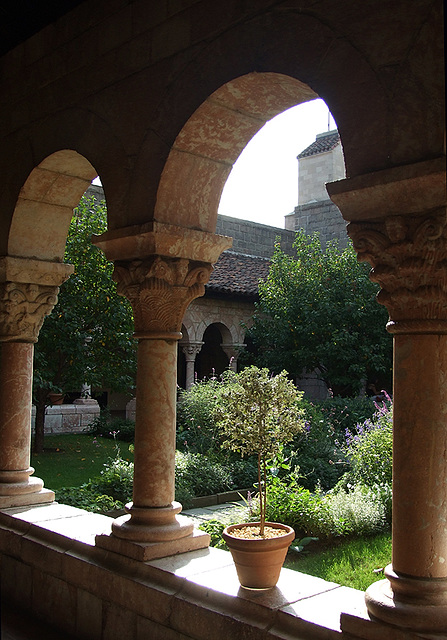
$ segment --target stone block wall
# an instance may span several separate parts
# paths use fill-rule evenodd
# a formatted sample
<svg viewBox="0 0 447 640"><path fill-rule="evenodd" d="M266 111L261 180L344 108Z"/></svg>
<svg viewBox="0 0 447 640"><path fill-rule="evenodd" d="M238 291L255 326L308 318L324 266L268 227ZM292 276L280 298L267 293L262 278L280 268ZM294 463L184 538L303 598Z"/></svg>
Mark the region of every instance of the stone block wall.
<svg viewBox="0 0 447 640"><path fill-rule="evenodd" d="M331 239L338 239L340 248L345 248L348 243L348 238L346 230L346 223L336 205L330 200L322 200L324 201L313 202L297 206L294 213L286 217L286 225L289 230L297 231L303 229L308 236L319 231L322 246L325 246Z"/></svg>
<svg viewBox="0 0 447 640"><path fill-rule="evenodd" d="M99 405L95 400L86 404L70 404L49 406L46 410L45 429L45 434L82 433L89 429L94 420L100 413L100 409ZM35 418L35 406L32 409L32 430L34 430Z"/></svg>
<svg viewBox="0 0 447 640"><path fill-rule="evenodd" d="M280 238L281 246L282 250L292 255L293 249L294 234L289 230L282 229L231 217L219 215L217 222L216 233L233 237L233 245L231 250L240 253L268 258L272 256L276 239Z"/></svg>

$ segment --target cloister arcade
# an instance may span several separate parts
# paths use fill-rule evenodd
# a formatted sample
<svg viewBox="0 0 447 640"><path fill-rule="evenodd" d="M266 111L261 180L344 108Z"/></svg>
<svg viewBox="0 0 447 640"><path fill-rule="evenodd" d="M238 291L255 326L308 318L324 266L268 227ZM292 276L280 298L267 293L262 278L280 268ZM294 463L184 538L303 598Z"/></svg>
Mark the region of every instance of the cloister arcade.
<svg viewBox="0 0 447 640"><path fill-rule="evenodd" d="M447 637L447 354L445 132L442 8L441 0L341 2L281 0L225 1L86 0L1 57L0 320L0 536L2 595L78 637L108 640L116 638L323 638L406 639ZM218 587L232 575L225 556L208 549L209 536L195 530L174 499L175 410L178 344L188 303L202 295L212 267L232 240L215 234L219 196L238 154L264 122L285 109L320 96L326 101L339 127L348 177L327 186L330 197L341 210L360 260L369 261L390 316L387 329L394 334L394 436L393 557L385 579L368 589L365 610L361 593L313 582L311 588L301 575L270 597L243 593L232 585L224 594ZM138 348L134 490L127 516L112 521L53 503L55 494L34 476L30 463L30 427L33 348L43 321L55 304L59 286L71 273L62 256L72 211L95 176L100 175L108 207L108 231L94 241L114 263L118 290L132 302Z"/></svg>

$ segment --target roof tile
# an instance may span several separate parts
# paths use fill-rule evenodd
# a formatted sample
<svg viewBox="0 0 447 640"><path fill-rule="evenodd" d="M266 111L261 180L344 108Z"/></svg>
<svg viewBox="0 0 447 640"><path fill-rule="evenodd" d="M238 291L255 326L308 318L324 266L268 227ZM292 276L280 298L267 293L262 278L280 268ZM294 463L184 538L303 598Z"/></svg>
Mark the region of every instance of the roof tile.
<svg viewBox="0 0 447 640"><path fill-rule="evenodd" d="M226 251L221 256L215 265L210 277L209 283L206 286L206 292L210 294L212 293L227 294L251 297L257 296L259 280L267 277L270 266L270 260L265 258Z"/></svg>
<svg viewBox="0 0 447 640"><path fill-rule="evenodd" d="M338 131L333 132L329 132L326 134L319 134L314 142L300 153L297 157L298 159L330 151L336 147L340 142L340 137Z"/></svg>

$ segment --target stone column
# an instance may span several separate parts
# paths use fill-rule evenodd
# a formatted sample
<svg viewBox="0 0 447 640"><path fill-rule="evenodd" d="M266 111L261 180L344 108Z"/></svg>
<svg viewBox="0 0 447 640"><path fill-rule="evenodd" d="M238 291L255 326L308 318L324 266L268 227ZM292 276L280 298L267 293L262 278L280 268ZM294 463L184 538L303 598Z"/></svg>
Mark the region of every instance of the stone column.
<svg viewBox="0 0 447 640"><path fill-rule="evenodd" d="M190 389L194 383L195 377L195 371L194 367L196 358L198 354L202 348L204 342L191 342L186 344L181 344L183 352L185 356L186 364L186 390Z"/></svg>
<svg viewBox="0 0 447 640"><path fill-rule="evenodd" d="M190 519L180 515L181 504L175 501L175 455L177 348L184 312L194 298L203 295L212 267L223 249L228 246L228 239L201 232L186 230L180 234L166 225L154 222L154 230L133 236L117 236L116 231L103 236L95 243L106 252L108 259L115 259L114 277L118 284L118 292L127 297L132 304L138 348L136 400L133 503L126 505L127 514L113 522L111 536L96 536L97 545L142 561L208 546L210 536L194 530ZM150 254L158 247L163 250L162 254ZM150 255L141 255L145 248ZM130 253L133 259L123 260Z"/></svg>
<svg viewBox="0 0 447 640"><path fill-rule="evenodd" d="M14 258L2 257L0 264L0 508L50 502L54 500L54 492L43 488L43 481L32 476L34 470L30 465L32 386L34 345L45 316L49 314L57 301L58 286L68 277L72 270L71 266Z"/></svg>
<svg viewBox="0 0 447 640"><path fill-rule="evenodd" d="M229 359L229 368L236 372L237 372L237 360L240 353L245 347L245 344L226 344L222 343L221 346L224 352Z"/></svg>
<svg viewBox="0 0 447 640"><path fill-rule="evenodd" d="M373 584L366 592L367 607L372 616L389 624L431 638L444 637L447 626L447 307L447 270L446 187L445 158L438 158L335 182L327 185L328 194L342 212L359 259L372 265L371 278L381 286L377 301L386 306L390 317L387 327L394 336L393 443L393 535L392 563L386 570L387 579Z"/></svg>
<svg viewBox="0 0 447 640"><path fill-rule="evenodd" d="M373 584L366 593L367 606L373 616L391 624L434 637L444 637L447 624L447 263L447 242L446 209L440 209L428 215L387 217L383 222L350 224L348 230L360 260L366 260L374 266L370 277L382 286L377 300L387 307L390 317L387 329L394 334L393 445L393 545L392 564L385 570L386 580Z"/></svg>

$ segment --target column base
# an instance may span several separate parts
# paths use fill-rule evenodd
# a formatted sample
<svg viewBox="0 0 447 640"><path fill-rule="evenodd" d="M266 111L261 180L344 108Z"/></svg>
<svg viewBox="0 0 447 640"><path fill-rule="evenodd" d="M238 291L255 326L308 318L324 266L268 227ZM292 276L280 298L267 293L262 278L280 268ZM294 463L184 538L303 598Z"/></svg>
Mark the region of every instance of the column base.
<svg viewBox="0 0 447 640"><path fill-rule="evenodd" d="M437 578L432 579L403 576L396 574L390 565L384 572L389 578L375 583L368 588L365 595L366 606L371 616L379 620L429 639L445 638L447 626L447 579Z"/></svg>
<svg viewBox="0 0 447 640"><path fill-rule="evenodd" d="M28 467L27 469L17 470L4 470L0 471L0 495L11 495L31 493L39 491L42 489L44 485L43 480L37 477L31 477L34 472L34 467Z"/></svg>
<svg viewBox="0 0 447 640"><path fill-rule="evenodd" d="M180 503L174 501L166 507L155 507L151 508L139 507L135 507L131 502L124 507L129 514L116 519L112 525L112 534L116 537L137 542L149 543L176 540L190 535L193 531L193 524L190 519L184 516L178 516L182 508Z"/></svg>
<svg viewBox="0 0 447 640"><path fill-rule="evenodd" d="M0 495L0 509L24 506L28 506L51 503L55 501L55 495L54 491L44 488L43 489L29 493L25 493L9 495Z"/></svg>
<svg viewBox="0 0 447 640"><path fill-rule="evenodd" d="M131 502L125 507L129 514L118 518L112 523L112 535L96 535L96 545L103 548L140 561L145 561L209 547L210 535L195 529L191 520L185 516L178 515L182 507L180 503L174 501L169 506L149 508L135 507Z"/></svg>
<svg viewBox="0 0 447 640"><path fill-rule="evenodd" d="M210 536L205 532L194 529L190 535L178 539L156 542L141 542L118 538L114 535L97 535L95 539L96 546L139 561L144 562L155 559L175 555L209 547L210 541Z"/></svg>

